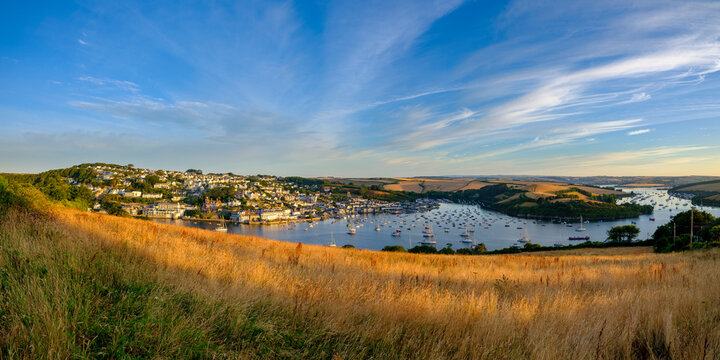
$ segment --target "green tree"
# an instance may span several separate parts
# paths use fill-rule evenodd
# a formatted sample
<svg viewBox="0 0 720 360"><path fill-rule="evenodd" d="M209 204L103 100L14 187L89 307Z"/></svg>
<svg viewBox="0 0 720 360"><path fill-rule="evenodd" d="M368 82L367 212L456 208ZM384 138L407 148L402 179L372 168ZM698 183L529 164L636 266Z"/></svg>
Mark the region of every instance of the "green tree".
<svg viewBox="0 0 720 360"><path fill-rule="evenodd" d="M630 242L634 240L638 235L640 231L635 225L625 225L621 226L616 226L607 231L607 239L614 242L619 242L623 241Z"/></svg>
<svg viewBox="0 0 720 360"><path fill-rule="evenodd" d="M476 245L475 246L473 249L475 252L483 253L488 251L485 244L484 243L480 243Z"/></svg>
<svg viewBox="0 0 720 360"><path fill-rule="evenodd" d="M383 247L382 251L395 252L406 252L405 248L403 246L399 245L390 245Z"/></svg>
<svg viewBox="0 0 720 360"><path fill-rule="evenodd" d="M418 253L433 254L437 253L437 249L433 246L425 245L421 245L408 249L408 252L413 253Z"/></svg>
<svg viewBox="0 0 720 360"><path fill-rule="evenodd" d="M446 243L446 247L438 251L438 253L443 254L450 255L455 254L455 252L452 248L453 243Z"/></svg>
<svg viewBox="0 0 720 360"><path fill-rule="evenodd" d="M146 184L147 182L151 187L158 183L160 183L160 179L158 176L152 175L148 175L150 176L146 176L145 180Z"/></svg>

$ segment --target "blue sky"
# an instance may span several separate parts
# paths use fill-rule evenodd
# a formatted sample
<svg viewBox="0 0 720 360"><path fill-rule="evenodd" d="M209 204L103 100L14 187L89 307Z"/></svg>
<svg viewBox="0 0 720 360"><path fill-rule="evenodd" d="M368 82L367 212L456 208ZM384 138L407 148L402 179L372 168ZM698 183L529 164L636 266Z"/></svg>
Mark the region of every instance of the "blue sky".
<svg viewBox="0 0 720 360"><path fill-rule="evenodd" d="M142 167L182 170L189 168L240 173L315 176L393 176L517 174L546 175L720 175L720 3L675 1L411 1L187 2L59 2L3 1L0 7L0 171L33 172L85 162L133 163Z"/></svg>

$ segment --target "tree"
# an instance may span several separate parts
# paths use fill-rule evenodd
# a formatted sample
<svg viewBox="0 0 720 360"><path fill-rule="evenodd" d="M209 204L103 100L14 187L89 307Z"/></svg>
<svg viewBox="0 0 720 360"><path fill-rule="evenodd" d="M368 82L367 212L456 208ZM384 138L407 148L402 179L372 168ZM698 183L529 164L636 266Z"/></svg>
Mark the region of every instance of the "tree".
<svg viewBox="0 0 720 360"><path fill-rule="evenodd" d="M691 210L676 214L671 221L666 224L659 226L653 234L654 247L654 251L659 252L681 251L688 249L690 241ZM720 225L720 220L715 218L709 213L697 210L692 210L693 225L694 235L700 235L704 242L712 243L717 241L720 234L712 232L716 226Z"/></svg>
<svg viewBox="0 0 720 360"><path fill-rule="evenodd" d="M473 249L475 252L483 253L488 251L485 244L484 243L480 243L476 245L475 246Z"/></svg>
<svg viewBox="0 0 720 360"><path fill-rule="evenodd" d="M614 242L619 242L623 241L630 242L634 240L638 235L640 231L635 225L626 225L622 226L616 226L607 231L607 239Z"/></svg>
<svg viewBox="0 0 720 360"><path fill-rule="evenodd" d="M383 247L382 251L395 252L406 252L405 248L403 246L399 245L390 245Z"/></svg>
<svg viewBox="0 0 720 360"><path fill-rule="evenodd" d="M443 254L450 255L455 254L455 252L452 248L452 243L446 243L446 247L438 251L438 253Z"/></svg>
<svg viewBox="0 0 720 360"><path fill-rule="evenodd" d="M420 245L409 249L408 252L413 253L418 253L433 254L437 253L437 249L433 246L425 245Z"/></svg>
<svg viewBox="0 0 720 360"><path fill-rule="evenodd" d="M151 186L153 186L158 183L160 183L160 179L158 176L154 175L148 175L150 176L146 176L145 181L147 183Z"/></svg>
<svg viewBox="0 0 720 360"><path fill-rule="evenodd" d="M720 242L720 225L717 225L709 229L709 242Z"/></svg>

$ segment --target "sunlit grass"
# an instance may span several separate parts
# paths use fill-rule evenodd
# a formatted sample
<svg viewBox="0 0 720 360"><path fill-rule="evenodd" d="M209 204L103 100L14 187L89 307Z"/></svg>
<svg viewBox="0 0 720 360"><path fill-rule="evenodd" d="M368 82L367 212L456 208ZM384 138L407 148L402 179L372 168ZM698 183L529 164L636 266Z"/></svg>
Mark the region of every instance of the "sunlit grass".
<svg viewBox="0 0 720 360"><path fill-rule="evenodd" d="M678 254L653 254L647 249L598 249L528 255L452 256L376 252L294 244L89 213L47 204L44 210L25 211L12 206L0 219L0 237L3 249L2 342L4 355L63 357L109 350L146 357L197 356L328 358L335 354L345 358L643 358L647 357L708 358L720 357L720 253L716 250Z"/></svg>

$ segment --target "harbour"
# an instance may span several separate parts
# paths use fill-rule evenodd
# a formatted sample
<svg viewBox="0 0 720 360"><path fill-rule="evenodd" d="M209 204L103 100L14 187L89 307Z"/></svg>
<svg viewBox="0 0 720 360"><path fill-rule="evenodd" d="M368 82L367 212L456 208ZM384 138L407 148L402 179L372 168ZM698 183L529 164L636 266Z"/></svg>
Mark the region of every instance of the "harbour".
<svg viewBox="0 0 720 360"><path fill-rule="evenodd" d="M652 215L643 215L637 218L592 222L580 220L580 216L574 221L545 221L513 217L475 205L441 203L439 207L428 211L403 214L356 215L345 219L330 219L317 221L270 225L227 224L227 233L256 236L295 243L344 246L349 245L360 249L381 250L384 246L399 245L408 248L419 245L446 247L449 243L453 249L467 248L483 242L488 250L493 250L523 245L528 242L545 246L557 246L579 243L583 241L605 241L609 228L622 225L636 225L640 230L639 239L650 238L657 227L670 221L673 215L691 208L690 200L672 196L665 189L653 188L622 189L634 192L634 196L617 201L653 205L655 209ZM154 219L153 221L212 230L217 228L217 224L184 220ZM695 207L720 217L720 207Z"/></svg>

